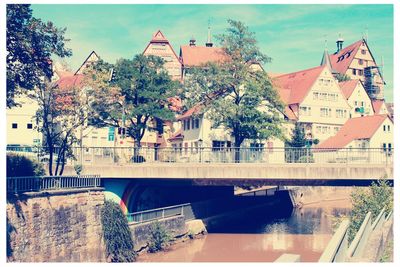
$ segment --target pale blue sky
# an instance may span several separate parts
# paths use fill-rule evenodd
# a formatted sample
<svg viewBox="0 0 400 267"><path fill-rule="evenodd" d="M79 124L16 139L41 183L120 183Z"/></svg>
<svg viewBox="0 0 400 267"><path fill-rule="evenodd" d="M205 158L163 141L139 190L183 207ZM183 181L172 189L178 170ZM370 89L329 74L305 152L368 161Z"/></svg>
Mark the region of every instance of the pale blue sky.
<svg viewBox="0 0 400 267"><path fill-rule="evenodd" d="M199 45L206 42L208 21L210 18L213 34L222 33L227 26L227 18L243 21L255 33L262 51L274 59L264 67L268 72L285 73L313 67L319 64L323 53L325 36L328 41L328 48L331 53L335 51L336 46L335 42L340 32L345 40L345 46L361 39L363 33L368 27L368 43L376 60L380 63L382 56L384 60L384 76L387 83L385 94L387 101L392 102L393 95L393 5L225 5L64 5L32 5L33 15L44 20L53 21L57 27L67 27L67 37L71 39L67 46L73 49L73 56L66 60L75 71L93 49L104 59L112 63L119 58L130 58L134 55L143 52L153 33L160 29L169 40L178 55L180 45L187 44L192 35L196 38Z"/></svg>

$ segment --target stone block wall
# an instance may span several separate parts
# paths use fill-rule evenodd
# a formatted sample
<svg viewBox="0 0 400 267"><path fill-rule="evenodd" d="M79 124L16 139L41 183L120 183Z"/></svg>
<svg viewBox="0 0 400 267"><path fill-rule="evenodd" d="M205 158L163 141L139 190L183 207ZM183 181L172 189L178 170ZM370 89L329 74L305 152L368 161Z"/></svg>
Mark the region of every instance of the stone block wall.
<svg viewBox="0 0 400 267"><path fill-rule="evenodd" d="M134 241L134 250L138 251L146 247L150 238L151 229L153 222L147 222L149 223L135 224L130 223L129 226L131 230ZM171 236L171 237L175 237L183 235L188 232L185 225L184 217L181 215L178 216L176 216L164 219L158 221L162 227L164 227Z"/></svg>
<svg viewBox="0 0 400 267"><path fill-rule="evenodd" d="M103 189L77 189L73 190L20 194L7 197L7 261L24 262L105 262L105 247L102 235L101 214L101 209L104 204L104 194Z"/></svg>

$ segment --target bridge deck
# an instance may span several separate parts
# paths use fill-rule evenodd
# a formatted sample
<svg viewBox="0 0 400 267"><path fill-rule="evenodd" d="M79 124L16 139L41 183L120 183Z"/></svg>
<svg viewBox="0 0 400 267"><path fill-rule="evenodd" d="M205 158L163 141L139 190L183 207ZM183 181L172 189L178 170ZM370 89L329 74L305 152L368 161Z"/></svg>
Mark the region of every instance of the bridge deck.
<svg viewBox="0 0 400 267"><path fill-rule="evenodd" d="M110 166L83 166L84 173L99 174L103 178L122 178L155 179L182 179L193 180L200 184L206 184L212 181L220 184L224 181L230 181L234 180L238 181L263 180L265 185L269 180L271 184L298 184L311 183L315 185L330 183L347 183L350 181L357 182L376 180L385 176L392 180L393 174L393 169L392 165L372 164L367 165L363 164L308 164L304 163L288 164L278 164L244 163L239 164L231 163L186 163L182 164L154 163L143 163L118 166L114 165ZM67 168L66 173L73 172L73 168Z"/></svg>

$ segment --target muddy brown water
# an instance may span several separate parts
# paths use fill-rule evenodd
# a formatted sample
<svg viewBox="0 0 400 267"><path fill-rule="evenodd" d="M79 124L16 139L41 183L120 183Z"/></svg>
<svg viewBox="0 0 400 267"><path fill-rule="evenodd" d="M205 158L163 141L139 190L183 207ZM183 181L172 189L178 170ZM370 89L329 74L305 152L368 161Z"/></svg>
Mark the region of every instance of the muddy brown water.
<svg viewBox="0 0 400 267"><path fill-rule="evenodd" d="M215 228L202 238L191 240L173 245L165 251L152 254L142 254L137 260L143 262L272 262L285 253L300 254L302 262L314 262L318 260L333 234L333 226L335 218L349 213L351 207L350 200L344 200L324 201L304 206L300 209L294 210L288 214L283 213L274 218L266 215L264 220L259 219L255 222L251 222L251 218L245 218L241 221L236 221L231 224Z"/></svg>

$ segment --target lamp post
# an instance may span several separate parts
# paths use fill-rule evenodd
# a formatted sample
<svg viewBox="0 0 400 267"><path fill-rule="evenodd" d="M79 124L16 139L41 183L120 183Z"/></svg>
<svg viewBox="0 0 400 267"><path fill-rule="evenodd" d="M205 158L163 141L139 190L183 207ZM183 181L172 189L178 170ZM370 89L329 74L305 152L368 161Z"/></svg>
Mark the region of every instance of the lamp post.
<svg viewBox="0 0 400 267"><path fill-rule="evenodd" d="M200 150L199 157L199 161L201 164L202 160L202 150L203 146L202 148L203 142L203 140L201 139L198 140Z"/></svg>

